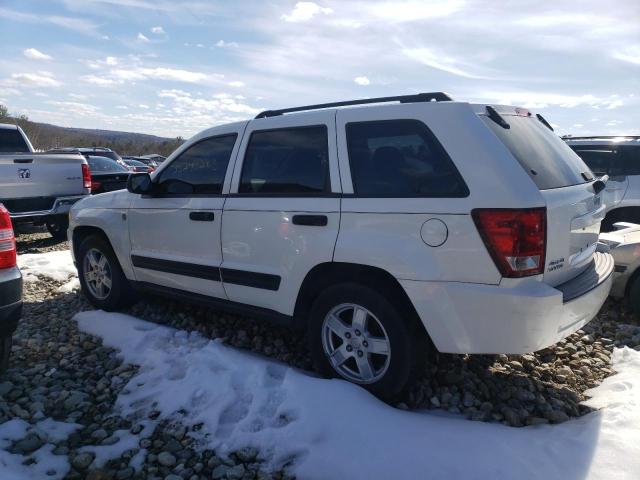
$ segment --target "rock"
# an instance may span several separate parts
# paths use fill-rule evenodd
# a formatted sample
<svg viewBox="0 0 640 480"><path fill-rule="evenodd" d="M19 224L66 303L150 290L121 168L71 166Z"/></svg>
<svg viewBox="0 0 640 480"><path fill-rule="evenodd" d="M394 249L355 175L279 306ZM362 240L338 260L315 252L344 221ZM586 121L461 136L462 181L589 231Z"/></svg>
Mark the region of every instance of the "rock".
<svg viewBox="0 0 640 480"><path fill-rule="evenodd" d="M164 451L158 455L158 463L166 467L171 467L175 465L176 463L176 457L172 454L170 452Z"/></svg>
<svg viewBox="0 0 640 480"><path fill-rule="evenodd" d="M91 464L95 458L95 454L91 452L84 452L77 455L71 460L71 464L75 469L80 470L86 470Z"/></svg>
<svg viewBox="0 0 640 480"><path fill-rule="evenodd" d="M545 418L553 423L561 423L570 419L569 418L568 416L565 412L557 410L552 410L550 411L545 413Z"/></svg>
<svg viewBox="0 0 640 480"><path fill-rule="evenodd" d="M437 396L434 396L430 398L430 404L437 408L441 406L440 401Z"/></svg>
<svg viewBox="0 0 640 480"><path fill-rule="evenodd" d="M34 433L29 433L22 439L18 441L13 445L13 449L15 452L23 455L31 453L43 446L45 442L37 435Z"/></svg>
<svg viewBox="0 0 640 480"><path fill-rule="evenodd" d="M96 439L94 440L100 441L108 437L108 434L106 430L102 429L97 429L99 430L95 430L91 435L91 438Z"/></svg>
<svg viewBox="0 0 640 480"><path fill-rule="evenodd" d="M212 473L211 478L215 480L221 479L227 477L227 474L231 467L223 464L219 465L213 469Z"/></svg>
<svg viewBox="0 0 640 480"><path fill-rule="evenodd" d="M0 396L4 396L8 393L13 389L14 385L12 382L8 381L3 381L5 382L0 383Z"/></svg>
<svg viewBox="0 0 640 480"><path fill-rule="evenodd" d="M252 447L247 447L235 452L236 456L241 462L245 463L249 463L253 462L256 458L258 454L258 450Z"/></svg>
<svg viewBox="0 0 640 480"><path fill-rule="evenodd" d="M134 472L135 473L133 468L132 467L128 467L118 471L116 474L116 478L119 480L125 480L133 476Z"/></svg>

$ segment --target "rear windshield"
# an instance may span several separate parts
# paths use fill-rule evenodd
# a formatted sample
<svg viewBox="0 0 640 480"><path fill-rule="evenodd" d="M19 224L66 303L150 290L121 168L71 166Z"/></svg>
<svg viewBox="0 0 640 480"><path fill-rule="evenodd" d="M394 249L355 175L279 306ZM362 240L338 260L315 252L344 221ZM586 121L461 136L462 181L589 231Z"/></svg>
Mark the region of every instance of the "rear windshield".
<svg viewBox="0 0 640 480"><path fill-rule="evenodd" d="M126 168L119 164L115 161L109 158L104 157L88 156L87 160L91 172L95 173L100 172L129 172Z"/></svg>
<svg viewBox="0 0 640 480"><path fill-rule="evenodd" d="M511 128L505 129L486 116L482 115L483 120L505 145L529 175L540 190L557 188L586 183L588 182L582 174L585 173L590 179L590 170L580 157L573 152L569 146L534 117L502 115Z"/></svg>
<svg viewBox="0 0 640 480"><path fill-rule="evenodd" d="M28 146L20 132L16 129L8 129L2 128L0 131L0 152L9 153L31 153Z"/></svg>

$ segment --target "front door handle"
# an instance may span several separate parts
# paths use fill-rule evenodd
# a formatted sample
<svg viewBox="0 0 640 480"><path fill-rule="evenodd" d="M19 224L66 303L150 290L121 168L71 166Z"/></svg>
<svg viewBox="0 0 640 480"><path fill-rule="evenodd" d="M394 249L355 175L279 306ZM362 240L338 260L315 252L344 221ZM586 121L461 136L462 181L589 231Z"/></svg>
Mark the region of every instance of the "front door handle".
<svg viewBox="0 0 640 480"><path fill-rule="evenodd" d="M291 222L295 225L310 226L326 226L328 222L328 219L326 215L294 215Z"/></svg>
<svg viewBox="0 0 640 480"><path fill-rule="evenodd" d="M215 216L213 212L194 211L189 213L189 216L190 220L195 221L214 221Z"/></svg>

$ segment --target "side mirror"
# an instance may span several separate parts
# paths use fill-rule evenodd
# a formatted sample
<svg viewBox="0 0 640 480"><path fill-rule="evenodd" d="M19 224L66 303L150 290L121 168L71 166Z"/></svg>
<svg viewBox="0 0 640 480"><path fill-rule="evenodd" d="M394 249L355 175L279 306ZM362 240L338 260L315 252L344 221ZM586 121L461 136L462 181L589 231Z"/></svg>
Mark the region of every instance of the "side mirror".
<svg viewBox="0 0 640 480"><path fill-rule="evenodd" d="M127 190L132 193L137 194L151 194L153 189L153 183L148 173L133 173L129 175L127 182Z"/></svg>

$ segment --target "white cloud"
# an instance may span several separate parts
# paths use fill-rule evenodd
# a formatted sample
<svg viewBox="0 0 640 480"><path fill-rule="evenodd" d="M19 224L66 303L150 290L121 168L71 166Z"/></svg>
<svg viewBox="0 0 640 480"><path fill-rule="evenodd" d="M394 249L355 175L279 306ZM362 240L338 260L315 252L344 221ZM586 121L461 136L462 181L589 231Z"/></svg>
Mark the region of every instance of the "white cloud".
<svg viewBox="0 0 640 480"><path fill-rule="evenodd" d="M128 110L128 106L124 105L119 105L114 108L118 109L123 110Z"/></svg>
<svg viewBox="0 0 640 480"><path fill-rule="evenodd" d="M99 86L110 86L116 83L113 79L106 78L95 75L86 75L81 77L81 81Z"/></svg>
<svg viewBox="0 0 640 480"><path fill-rule="evenodd" d="M108 56L107 58L106 56L105 62L107 65L114 66L118 64L118 62L117 58L112 56Z"/></svg>
<svg viewBox="0 0 640 480"><path fill-rule="evenodd" d="M34 48L28 48L23 51L23 55L28 58L34 60L52 60L52 57Z"/></svg>
<svg viewBox="0 0 640 480"><path fill-rule="evenodd" d="M241 87L245 86L245 83L241 81L232 81L228 83L229 86L236 87Z"/></svg>
<svg viewBox="0 0 640 480"><path fill-rule="evenodd" d="M62 85L62 83L55 79L53 74L50 72L40 71L35 73L18 73L12 74L10 78L1 83L7 86L14 87L58 87Z"/></svg>
<svg viewBox="0 0 640 480"><path fill-rule="evenodd" d="M629 63L640 65L640 45L636 45L634 46L628 47L622 50L617 51L613 52L613 58Z"/></svg>
<svg viewBox="0 0 640 480"><path fill-rule="evenodd" d="M139 104L138 107L142 109L146 109L144 110L151 108L148 105L144 104Z"/></svg>
<svg viewBox="0 0 640 480"><path fill-rule="evenodd" d="M466 63L441 53L425 47L420 48L403 48L402 52L409 58L432 68L446 72L461 77L473 79L486 79L489 77L470 71L471 66Z"/></svg>
<svg viewBox="0 0 640 480"><path fill-rule="evenodd" d="M137 39L142 42L146 43L150 41L148 37L147 37L143 34L140 31L137 36Z"/></svg>
<svg viewBox="0 0 640 480"><path fill-rule="evenodd" d="M219 40L215 45L216 47L223 48L238 48L238 46L239 46L237 42L226 42L223 40Z"/></svg>
<svg viewBox="0 0 640 480"><path fill-rule="evenodd" d="M547 108L552 106L566 108L585 107L613 109L620 107L625 103L616 95L612 95L607 97L597 96L592 94L574 95L526 91L520 92L485 92L478 97L485 101L489 101L501 104L522 106L526 108L537 109Z"/></svg>
<svg viewBox="0 0 640 480"><path fill-rule="evenodd" d="M313 2L305 1L296 3L293 10L288 14L284 14L280 17L287 22L304 22L309 20L318 14L330 14L334 11L330 8L322 7Z"/></svg>
<svg viewBox="0 0 640 480"><path fill-rule="evenodd" d="M161 35L166 33L162 26L151 27L150 31L155 34L159 34Z"/></svg>
<svg viewBox="0 0 640 480"><path fill-rule="evenodd" d="M365 76L359 76L354 78L354 82L359 85L363 86L368 85L370 84L370 80Z"/></svg>
<svg viewBox="0 0 640 480"><path fill-rule="evenodd" d="M411 1L393 2L384 2L377 4L372 4L370 9L373 14L387 22L394 22L398 23L415 21L448 16L461 10L464 6L465 2L461 0L451 0L421 1L409 0Z"/></svg>
<svg viewBox="0 0 640 480"><path fill-rule="evenodd" d="M68 17L56 15L47 15L26 13L0 7L0 17L5 18L15 22L19 22L39 24L46 23L70 30L93 37L100 37L99 28L95 23L85 18Z"/></svg>
<svg viewBox="0 0 640 480"><path fill-rule="evenodd" d="M94 105L83 103L77 102L55 101L51 100L46 102L47 104L59 107L64 108L65 112L71 113L82 116L91 116L99 112L100 108Z"/></svg>

